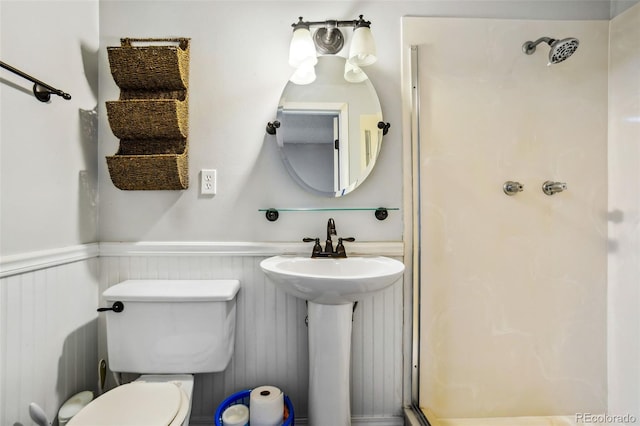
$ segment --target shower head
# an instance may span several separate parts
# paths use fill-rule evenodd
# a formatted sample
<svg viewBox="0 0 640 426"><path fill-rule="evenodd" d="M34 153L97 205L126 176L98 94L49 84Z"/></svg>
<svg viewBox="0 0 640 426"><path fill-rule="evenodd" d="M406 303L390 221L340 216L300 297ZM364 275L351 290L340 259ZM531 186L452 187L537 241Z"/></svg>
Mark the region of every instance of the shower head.
<svg viewBox="0 0 640 426"><path fill-rule="evenodd" d="M525 54L530 55L534 53L537 45L543 42L547 43L550 46L549 59L548 65L560 63L570 57L577 49L579 45L579 40L572 37L559 40L546 37L542 37L535 41L528 41L523 44L522 49Z"/></svg>

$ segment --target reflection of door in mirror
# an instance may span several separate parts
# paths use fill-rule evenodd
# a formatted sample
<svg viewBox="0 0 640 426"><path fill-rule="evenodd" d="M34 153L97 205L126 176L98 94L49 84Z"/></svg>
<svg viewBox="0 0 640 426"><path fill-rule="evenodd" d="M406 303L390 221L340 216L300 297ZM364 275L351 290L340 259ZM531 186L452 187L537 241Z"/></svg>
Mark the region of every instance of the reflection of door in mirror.
<svg viewBox="0 0 640 426"><path fill-rule="evenodd" d="M369 167L372 161L376 159L380 148L381 132L377 127L380 117L378 114L364 114L360 116L360 144L356 144L356 148L360 146L360 151L356 159L360 158L360 164L352 164L352 170L362 173Z"/></svg>
<svg viewBox="0 0 640 426"><path fill-rule="evenodd" d="M300 178L315 188L321 189L328 192L337 192L349 183L349 150L347 134L349 125L348 116L348 105L344 103L295 102L282 105L280 111L283 120L290 124L282 134L282 148L291 165ZM314 162L302 161L309 158L316 158Z"/></svg>

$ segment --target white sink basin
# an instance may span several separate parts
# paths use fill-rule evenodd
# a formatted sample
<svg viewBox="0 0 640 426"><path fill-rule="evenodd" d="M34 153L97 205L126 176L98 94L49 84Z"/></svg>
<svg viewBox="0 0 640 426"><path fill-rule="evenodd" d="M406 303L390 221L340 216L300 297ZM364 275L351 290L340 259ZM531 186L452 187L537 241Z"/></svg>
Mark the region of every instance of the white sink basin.
<svg viewBox="0 0 640 426"><path fill-rule="evenodd" d="M277 287L292 295L315 303L332 305L352 303L389 286L398 280L404 272L404 263L383 256L367 257L327 258L313 258L294 256L276 256L263 260L260 264L261 268Z"/></svg>

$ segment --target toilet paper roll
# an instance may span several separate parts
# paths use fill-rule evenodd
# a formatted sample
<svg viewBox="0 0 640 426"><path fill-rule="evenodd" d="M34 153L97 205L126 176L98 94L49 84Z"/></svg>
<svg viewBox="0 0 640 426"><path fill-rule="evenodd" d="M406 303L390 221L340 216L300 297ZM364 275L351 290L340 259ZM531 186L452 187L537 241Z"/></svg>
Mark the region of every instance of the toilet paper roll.
<svg viewBox="0 0 640 426"><path fill-rule="evenodd" d="M284 396L281 390L276 387L270 386L261 386L252 390L250 394L250 426L279 426L283 423L284 400Z"/></svg>
<svg viewBox="0 0 640 426"><path fill-rule="evenodd" d="M248 425L249 419L249 408L242 404L236 404L229 407L223 411L222 416L222 426L244 426Z"/></svg>

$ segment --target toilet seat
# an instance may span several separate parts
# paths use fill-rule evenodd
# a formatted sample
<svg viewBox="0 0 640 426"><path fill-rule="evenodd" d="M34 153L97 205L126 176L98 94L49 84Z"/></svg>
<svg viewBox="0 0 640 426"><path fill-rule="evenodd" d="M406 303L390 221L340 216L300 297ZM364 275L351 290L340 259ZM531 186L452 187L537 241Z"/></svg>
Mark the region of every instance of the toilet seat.
<svg viewBox="0 0 640 426"><path fill-rule="evenodd" d="M132 382L115 388L99 397L90 403L69 421L68 426L177 426L181 425L189 409L189 400L183 389L176 382Z"/></svg>

